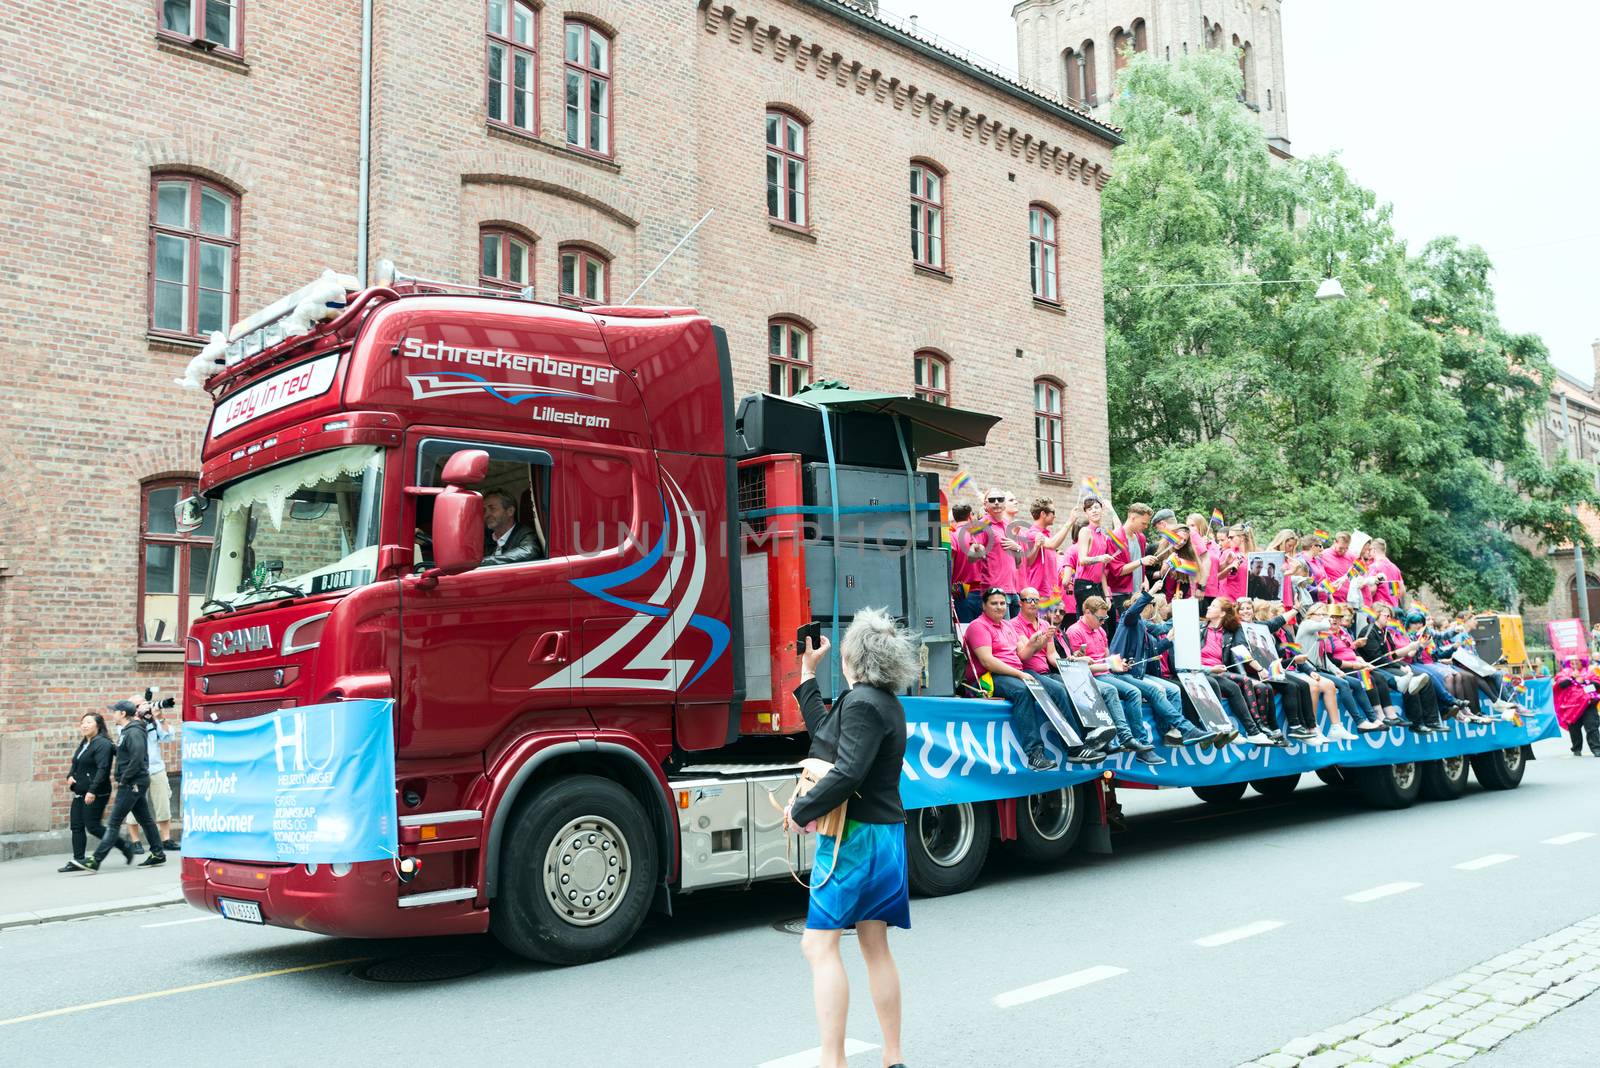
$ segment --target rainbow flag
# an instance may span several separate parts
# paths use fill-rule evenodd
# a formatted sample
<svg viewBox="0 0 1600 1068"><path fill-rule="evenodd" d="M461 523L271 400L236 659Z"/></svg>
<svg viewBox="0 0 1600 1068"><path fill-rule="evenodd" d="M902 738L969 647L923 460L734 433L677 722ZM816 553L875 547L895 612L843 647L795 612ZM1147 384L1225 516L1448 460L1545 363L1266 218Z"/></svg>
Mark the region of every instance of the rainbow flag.
<svg viewBox="0 0 1600 1068"><path fill-rule="evenodd" d="M951 484L951 495L953 496L959 493L973 489L973 481L969 473L965 471L958 471L954 477Z"/></svg>
<svg viewBox="0 0 1600 1068"><path fill-rule="evenodd" d="M1269 678L1275 681L1283 679L1284 675L1284 670L1281 663L1273 660L1268 666L1268 672Z"/></svg>
<svg viewBox="0 0 1600 1068"><path fill-rule="evenodd" d="M1225 525L1224 515L1220 509L1215 506L1211 515L1210 523L1212 527L1220 528Z"/></svg>
<svg viewBox="0 0 1600 1068"><path fill-rule="evenodd" d="M1320 528L1313 531L1313 536L1321 540L1326 541L1330 540L1330 536L1328 532Z"/></svg>
<svg viewBox="0 0 1600 1068"><path fill-rule="evenodd" d="M1353 562L1349 570L1349 574L1354 577L1359 577L1367 573L1367 566L1359 559Z"/></svg>
<svg viewBox="0 0 1600 1068"><path fill-rule="evenodd" d="M1324 578L1316 585L1331 598L1336 596L1336 584L1330 579Z"/></svg>
<svg viewBox="0 0 1600 1068"><path fill-rule="evenodd" d="M1172 557L1172 570L1177 573L1192 577L1198 574L1198 563L1181 557Z"/></svg>
<svg viewBox="0 0 1600 1068"><path fill-rule="evenodd" d="M1299 643L1289 640L1285 640L1281 642L1282 649L1294 655L1303 655L1303 648Z"/></svg>
<svg viewBox="0 0 1600 1068"><path fill-rule="evenodd" d="M1176 548L1182 543L1182 539L1175 533L1164 528L1160 528L1158 532L1165 542L1168 548Z"/></svg>
<svg viewBox="0 0 1600 1068"><path fill-rule="evenodd" d="M1109 532L1108 537L1111 542L1122 554L1126 558L1131 561L1132 557L1125 531L1122 527L1118 527L1116 530Z"/></svg>
<svg viewBox="0 0 1600 1068"><path fill-rule="evenodd" d="M1048 597L1041 599L1040 610L1049 610L1062 605L1062 595L1058 592Z"/></svg>
<svg viewBox="0 0 1600 1068"><path fill-rule="evenodd" d="M1361 670L1361 677L1363 688L1369 690L1373 688L1373 680L1371 670L1365 668Z"/></svg>

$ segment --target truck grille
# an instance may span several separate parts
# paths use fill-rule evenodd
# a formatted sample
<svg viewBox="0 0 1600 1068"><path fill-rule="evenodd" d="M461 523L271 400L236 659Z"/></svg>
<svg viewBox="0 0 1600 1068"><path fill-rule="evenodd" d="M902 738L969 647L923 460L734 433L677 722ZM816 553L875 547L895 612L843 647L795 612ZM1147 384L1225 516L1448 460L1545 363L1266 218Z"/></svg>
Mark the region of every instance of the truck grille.
<svg viewBox="0 0 1600 1068"><path fill-rule="evenodd" d="M298 676L299 668L296 664L280 668L262 668L222 673L215 673L203 676L201 684L202 693L211 696L276 689L292 684Z"/></svg>
<svg viewBox="0 0 1600 1068"><path fill-rule="evenodd" d="M199 706L199 714L201 719L212 722L222 722L258 716L284 708L296 706L297 702L293 699L273 699L267 700L226 703L206 703Z"/></svg>

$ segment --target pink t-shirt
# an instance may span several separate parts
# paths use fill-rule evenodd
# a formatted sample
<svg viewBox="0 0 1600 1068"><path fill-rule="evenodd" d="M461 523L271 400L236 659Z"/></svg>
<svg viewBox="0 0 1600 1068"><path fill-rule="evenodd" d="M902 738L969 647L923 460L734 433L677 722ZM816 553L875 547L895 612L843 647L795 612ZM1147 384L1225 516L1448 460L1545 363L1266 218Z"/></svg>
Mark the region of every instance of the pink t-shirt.
<svg viewBox="0 0 1600 1068"><path fill-rule="evenodd" d="M1110 541L1106 534L1096 526L1092 525L1088 528L1090 532L1089 556L1100 556L1107 553ZM1077 579L1081 581L1102 582L1105 563L1097 562L1083 566L1078 569ZM1080 540L1083 535L1080 530Z"/></svg>
<svg viewBox="0 0 1600 1068"><path fill-rule="evenodd" d="M1368 572L1382 580L1366 588L1372 606L1383 605L1394 607L1399 606L1398 593L1402 580L1401 572L1391 560L1385 558L1374 561Z"/></svg>
<svg viewBox="0 0 1600 1068"><path fill-rule="evenodd" d="M1098 626L1091 627L1086 620L1079 620L1067 629L1066 638L1068 649L1075 655L1088 657L1093 661L1105 661L1108 649L1108 642L1104 629ZM1101 665L1096 665L1093 669L1095 674L1103 673L1109 669Z"/></svg>
<svg viewBox="0 0 1600 1068"><path fill-rule="evenodd" d="M1058 555L1060 564L1059 579L1062 596L1062 606L1071 615L1077 612L1074 584L1078 554L1077 548L1074 544Z"/></svg>
<svg viewBox="0 0 1600 1068"><path fill-rule="evenodd" d="M1360 659L1351 643L1349 634L1341 628L1329 631L1327 638L1329 654L1334 661L1341 663Z"/></svg>
<svg viewBox="0 0 1600 1068"><path fill-rule="evenodd" d="M1042 617L1030 624L1024 615L1020 615L1008 621L1011 628L1019 639L1031 638L1041 629L1049 625ZM1043 644L1032 656L1022 662L1022 666L1029 671L1045 673L1050 671L1046 648Z"/></svg>
<svg viewBox="0 0 1600 1068"><path fill-rule="evenodd" d="M987 646L991 649L993 657L1001 663L1021 670L1023 666L1017 652L1018 635L1010 619L996 624L984 613L967 626L964 640L968 650L970 666L975 677L985 672L976 655L977 649Z"/></svg>
<svg viewBox="0 0 1600 1068"><path fill-rule="evenodd" d="M1105 565L1105 582L1110 593L1114 595L1128 594L1132 592L1134 572L1119 574L1120 570L1138 557L1143 557L1146 552L1146 540L1142 534L1128 534L1125 524L1120 533L1127 544L1127 552L1108 538L1109 546L1108 550L1114 558Z"/></svg>
<svg viewBox="0 0 1600 1068"><path fill-rule="evenodd" d="M1049 531L1034 525L1019 533L1016 539L1024 551L1024 561L1020 569L1019 588L1030 586L1038 590L1043 602L1048 602L1059 593L1060 577L1059 553L1046 545L1041 544L1037 554L1031 561L1026 556L1035 543L1042 543L1050 537Z"/></svg>
<svg viewBox="0 0 1600 1068"><path fill-rule="evenodd" d="M964 524L959 524L954 528L951 538L951 584L964 584L975 587L979 580L978 563L967 554L970 539L963 529Z"/></svg>
<svg viewBox="0 0 1600 1068"><path fill-rule="evenodd" d="M1006 536L1005 524L992 521L972 536L972 544L982 547L983 557L976 560L978 584L984 588L998 587L1013 595L1019 589L1017 561L1010 551L1003 547L1001 539Z"/></svg>
<svg viewBox="0 0 1600 1068"><path fill-rule="evenodd" d="M1230 549L1222 552L1219 562L1220 568L1236 565L1231 573L1220 577L1218 585L1218 595L1225 596L1237 601L1246 596L1248 585L1248 574L1245 555Z"/></svg>
<svg viewBox="0 0 1600 1068"><path fill-rule="evenodd" d="M1318 561L1322 565L1323 575L1318 576L1319 580L1325 578L1334 584L1337 596L1342 600L1348 595L1348 573L1355 562L1354 558L1338 552L1330 547L1319 554Z"/></svg>
<svg viewBox="0 0 1600 1068"><path fill-rule="evenodd" d="M1222 553L1217 541L1207 541L1205 547L1205 555L1208 559L1208 574L1202 596L1207 597L1215 597L1220 595L1221 589L1221 579Z"/></svg>
<svg viewBox="0 0 1600 1068"><path fill-rule="evenodd" d="M1208 667L1223 665L1222 655L1225 644L1225 635L1221 628L1206 626L1204 630L1204 639L1201 651L1201 664Z"/></svg>

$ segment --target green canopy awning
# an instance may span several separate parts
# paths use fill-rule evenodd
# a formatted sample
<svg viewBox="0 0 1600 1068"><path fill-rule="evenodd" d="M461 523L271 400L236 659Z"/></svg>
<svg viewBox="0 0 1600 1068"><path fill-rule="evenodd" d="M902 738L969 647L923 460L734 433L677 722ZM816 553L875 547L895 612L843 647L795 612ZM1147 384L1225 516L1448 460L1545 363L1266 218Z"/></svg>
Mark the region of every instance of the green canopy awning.
<svg viewBox="0 0 1600 1068"><path fill-rule="evenodd" d="M830 410L889 414L900 418L906 428L910 451L918 458L957 449L985 445L989 430L1001 420L998 416L940 405L912 396L898 394L853 390L837 380L822 380L804 387L788 399Z"/></svg>

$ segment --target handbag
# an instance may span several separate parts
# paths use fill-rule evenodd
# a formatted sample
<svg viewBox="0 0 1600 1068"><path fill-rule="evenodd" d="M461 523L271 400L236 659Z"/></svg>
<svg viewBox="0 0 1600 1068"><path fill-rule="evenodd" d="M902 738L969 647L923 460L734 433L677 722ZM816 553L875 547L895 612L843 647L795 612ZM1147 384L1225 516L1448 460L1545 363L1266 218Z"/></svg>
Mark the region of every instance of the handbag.
<svg viewBox="0 0 1600 1068"><path fill-rule="evenodd" d="M826 885L837 865L837 850L845 829L848 801L844 801L815 821L815 830L819 834L835 838L834 864L822 882L815 884L814 888ZM790 800L790 805L806 795L834 768L833 763L817 758L807 757L800 762L801 770L794 793ZM802 885L811 885L800 878L791 856L790 860L791 876ZM791 847L795 839L792 835L787 841Z"/></svg>

